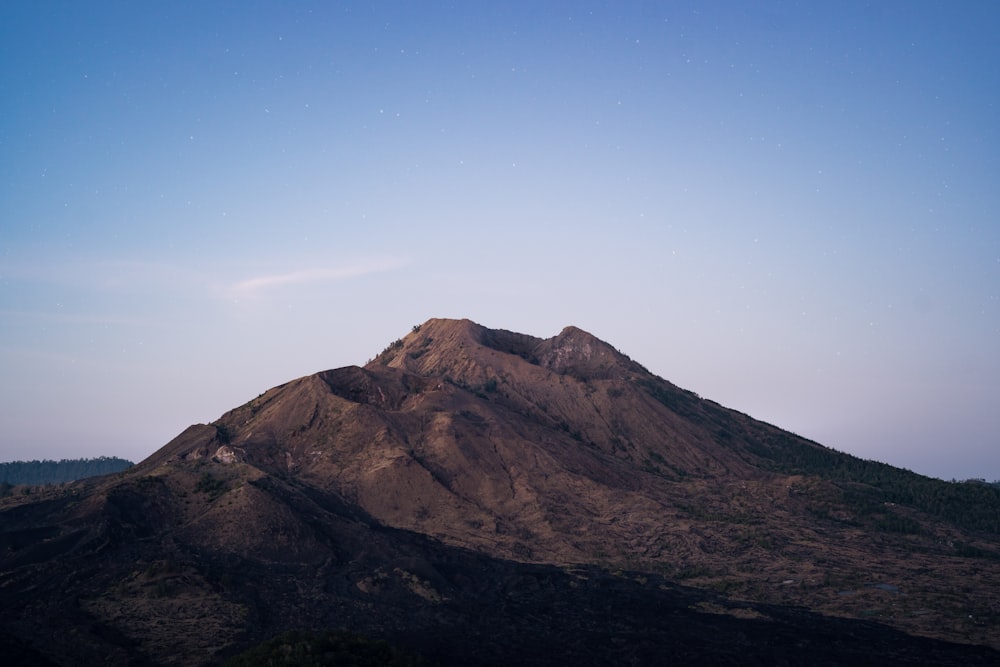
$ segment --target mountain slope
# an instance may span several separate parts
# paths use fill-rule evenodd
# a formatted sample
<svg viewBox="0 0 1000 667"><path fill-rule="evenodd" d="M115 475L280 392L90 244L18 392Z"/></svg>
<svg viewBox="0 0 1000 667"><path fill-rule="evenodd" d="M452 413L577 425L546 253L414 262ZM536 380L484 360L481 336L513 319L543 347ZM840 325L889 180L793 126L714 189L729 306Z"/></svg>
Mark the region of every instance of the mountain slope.
<svg viewBox="0 0 1000 667"><path fill-rule="evenodd" d="M207 665L287 629L343 628L396 643L444 665L674 664L907 665L993 665L1000 654L992 649L915 638L872 622L825 617L794 607L730 601L712 593L676 585L656 574L505 561L442 544L421 535L383 527L343 500L292 479L268 475L247 463L213 463L203 461L174 461L168 471L75 483L68 492L3 509L0 579L0 642L8 665L62 664ZM202 427L184 433L186 443L198 443L209 429Z"/></svg>
<svg viewBox="0 0 1000 667"><path fill-rule="evenodd" d="M535 562L616 564L661 573L751 599L801 604L830 613L877 616L912 631L986 640L997 626L997 612L987 592L1000 590L997 490L950 485L839 453L701 398L653 375L602 341L572 326L549 340L483 327L468 321L431 320L392 344L368 365L325 372L286 384L223 416L217 424L229 441L218 453L208 444L195 455L248 461L274 474L287 474L348 498L380 522L497 556ZM949 583L951 573L960 580L973 567L981 584L966 594Z"/></svg>
<svg viewBox="0 0 1000 667"><path fill-rule="evenodd" d="M75 650L92 661L147 659L163 664L205 662L284 629L342 627L402 641L451 665L497 655L495 663L550 664L575 641L583 664L689 655L693 664L721 629L735 634L718 645L718 662L774 661L776 649L815 663L815 643L863 638L873 661L917 665L932 653L938 663L987 664L997 658L990 650L922 642L885 627L847 620L864 616L909 633L1000 646L1000 541L995 523L1000 491L987 485L952 485L844 455L698 397L663 380L588 333L570 326L550 340L485 328L468 321L430 320L391 344L368 365L326 371L273 388L208 425L194 425L129 472L0 504L0 606L4 631L65 663ZM847 644L826 654L832 664L864 661ZM537 639L534 658L508 646L529 635ZM46 644L52 624L80 639ZM790 604L845 618L836 622L782 606ZM613 608L621 623L607 625L604 607Z"/></svg>

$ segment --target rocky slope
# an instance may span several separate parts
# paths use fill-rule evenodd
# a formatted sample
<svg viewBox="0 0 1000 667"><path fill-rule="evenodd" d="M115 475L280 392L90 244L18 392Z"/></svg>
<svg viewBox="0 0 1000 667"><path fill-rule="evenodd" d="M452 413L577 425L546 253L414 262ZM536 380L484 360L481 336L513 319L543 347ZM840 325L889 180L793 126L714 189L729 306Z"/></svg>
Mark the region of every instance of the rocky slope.
<svg viewBox="0 0 1000 667"><path fill-rule="evenodd" d="M694 664L714 650L719 663L796 662L921 664L927 660L988 664L999 656L991 649L936 643L910 634L1000 647L1000 538L989 513L998 491L958 488L848 457L678 389L591 335L571 326L549 340L480 326L468 321L430 320L391 344L368 365L326 371L273 388L209 424L192 426L132 471L0 505L0 599L7 642L60 663L147 660L162 664L205 664L285 628L344 627L403 642L447 664L551 664L572 653L585 664L646 663L658 657ZM986 516L947 513L975 491ZM66 642L47 640L56 627ZM937 505L923 496L944 493ZM803 607L841 619L815 616Z"/></svg>

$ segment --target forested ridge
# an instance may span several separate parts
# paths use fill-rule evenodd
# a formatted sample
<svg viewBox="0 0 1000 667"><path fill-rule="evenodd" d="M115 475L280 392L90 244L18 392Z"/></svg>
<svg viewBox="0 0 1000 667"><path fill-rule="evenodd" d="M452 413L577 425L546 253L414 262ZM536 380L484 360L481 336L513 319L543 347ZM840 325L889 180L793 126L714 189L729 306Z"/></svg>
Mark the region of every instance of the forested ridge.
<svg viewBox="0 0 1000 667"><path fill-rule="evenodd" d="M925 476L881 462L868 460L817 445L789 434L783 434L757 440L753 451L771 464L773 468L787 474L817 475L837 483L844 491L846 499L860 516L878 514L889 502L908 506L967 529L1000 534L1000 483L976 479L950 482Z"/></svg>
<svg viewBox="0 0 1000 667"><path fill-rule="evenodd" d="M657 378L637 381L650 396L678 414L695 420L711 429L717 442L724 447L743 447L753 465L782 474L813 476L831 481L843 491L842 502L846 502L860 523L876 529L907 533L919 530L919 526L907 517L886 510L893 505L903 505L970 530L1000 534L1000 480L991 483L983 479L947 481L922 475L878 461L868 460L823 446L793 434L760 425L748 427L739 414ZM824 516L826 509L818 504L813 511Z"/></svg>
<svg viewBox="0 0 1000 667"><path fill-rule="evenodd" d="M132 466L133 462L116 457L101 456L96 458L49 460L16 461L0 463L0 484L15 485L36 485L62 483L95 476L120 472Z"/></svg>

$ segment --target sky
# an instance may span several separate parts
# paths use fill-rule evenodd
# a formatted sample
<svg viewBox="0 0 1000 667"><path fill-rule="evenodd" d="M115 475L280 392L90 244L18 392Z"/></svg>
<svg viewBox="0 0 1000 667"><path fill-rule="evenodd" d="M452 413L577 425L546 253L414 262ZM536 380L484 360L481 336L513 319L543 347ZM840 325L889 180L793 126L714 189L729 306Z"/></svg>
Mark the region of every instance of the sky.
<svg viewBox="0 0 1000 667"><path fill-rule="evenodd" d="M647 2L65 2L40 0L0 6L0 460L118 456L139 462L193 423L209 422L275 385L317 371L365 362L430 317L452 317L547 338L569 325L580 326L682 388L842 451L945 479L1000 479L1000 24L1000 3L985 1Z"/></svg>

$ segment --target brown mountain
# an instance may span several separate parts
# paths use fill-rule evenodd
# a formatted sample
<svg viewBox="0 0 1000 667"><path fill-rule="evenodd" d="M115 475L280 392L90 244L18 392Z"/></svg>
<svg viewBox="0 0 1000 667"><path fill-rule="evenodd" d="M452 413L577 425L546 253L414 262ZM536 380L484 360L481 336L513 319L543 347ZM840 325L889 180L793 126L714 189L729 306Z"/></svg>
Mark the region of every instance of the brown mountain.
<svg viewBox="0 0 1000 667"><path fill-rule="evenodd" d="M694 395L660 379L607 344L572 326L550 340L485 328L468 321L431 320L389 346L367 365L321 372L271 389L208 425L194 425L128 473L6 499L0 509L0 619L9 654L67 664L208 664L284 629L342 627L398 642L445 664L555 664L569 659L586 664L717 663L724 664L992 664L1000 656L1000 490L987 485L947 483L844 455Z"/></svg>

